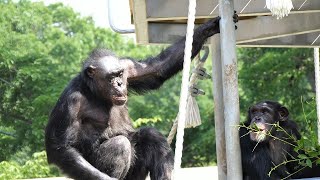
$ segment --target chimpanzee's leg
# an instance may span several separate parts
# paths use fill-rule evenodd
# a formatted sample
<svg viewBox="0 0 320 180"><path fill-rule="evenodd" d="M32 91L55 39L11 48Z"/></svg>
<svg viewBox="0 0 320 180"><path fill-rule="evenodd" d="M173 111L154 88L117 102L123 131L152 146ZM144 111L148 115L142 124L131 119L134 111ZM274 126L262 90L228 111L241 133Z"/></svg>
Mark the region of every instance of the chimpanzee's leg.
<svg viewBox="0 0 320 180"><path fill-rule="evenodd" d="M95 162L94 166L98 168L100 171L104 172L111 177L113 177L119 179L123 179L126 175L130 167L132 159L134 153L130 142L125 136L120 135L107 140L101 144L99 148L96 152Z"/></svg>
<svg viewBox="0 0 320 180"><path fill-rule="evenodd" d="M125 179L128 180L143 180L146 178L148 171L150 174L151 180L171 180L171 173L173 169L173 154L168 143L167 142L165 137L159 132L153 128L142 128L135 133L132 137L131 141L134 145L134 147L136 154L135 162Z"/></svg>

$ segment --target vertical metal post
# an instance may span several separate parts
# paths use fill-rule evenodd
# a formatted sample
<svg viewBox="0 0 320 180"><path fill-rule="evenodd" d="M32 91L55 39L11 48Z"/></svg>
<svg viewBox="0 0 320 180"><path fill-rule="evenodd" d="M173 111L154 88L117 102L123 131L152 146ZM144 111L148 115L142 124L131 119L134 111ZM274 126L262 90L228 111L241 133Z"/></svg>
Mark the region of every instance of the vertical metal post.
<svg viewBox="0 0 320 180"><path fill-rule="evenodd" d="M236 48L235 29L235 25L233 21L234 7L234 0L219 0L219 13L221 17L220 24L220 36L221 34L220 42L221 46L222 68L223 92L224 106L225 128L226 148L227 170L227 180L242 180L241 154L240 147L238 127L237 127L240 121L239 98L238 87L237 67Z"/></svg>
<svg viewBox="0 0 320 180"><path fill-rule="evenodd" d="M314 58L315 74L315 78L316 96L316 102L317 118L317 122L318 140L319 145L320 143L320 80L319 82L320 78L319 61L319 48L314 48Z"/></svg>
<svg viewBox="0 0 320 180"><path fill-rule="evenodd" d="M225 132L225 127L223 99L223 92L221 62L221 55L220 36L218 33L211 38L212 65L212 76L213 86L214 108L215 127L216 149L217 158L218 172L218 180L227 180L227 170L226 155Z"/></svg>

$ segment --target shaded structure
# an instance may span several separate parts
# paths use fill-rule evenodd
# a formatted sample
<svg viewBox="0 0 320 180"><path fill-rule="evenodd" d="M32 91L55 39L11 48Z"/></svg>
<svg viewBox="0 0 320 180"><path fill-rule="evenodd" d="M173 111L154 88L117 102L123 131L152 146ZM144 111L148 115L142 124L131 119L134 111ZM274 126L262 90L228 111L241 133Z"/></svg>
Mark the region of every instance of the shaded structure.
<svg viewBox="0 0 320 180"><path fill-rule="evenodd" d="M289 16L279 20L272 16L270 12L265 6L265 0L239 0L234 2L234 8L238 13L240 20L238 24L239 28L236 32L237 45L241 47L255 47L259 46L266 47L315 47L320 46L320 0L293 0L294 7ZM186 27L188 7L188 1L182 0L134 0L132 4L137 41L139 44L160 43L171 43L186 34ZM197 4L196 23L202 23L208 19L219 15L219 0L198 0Z"/></svg>

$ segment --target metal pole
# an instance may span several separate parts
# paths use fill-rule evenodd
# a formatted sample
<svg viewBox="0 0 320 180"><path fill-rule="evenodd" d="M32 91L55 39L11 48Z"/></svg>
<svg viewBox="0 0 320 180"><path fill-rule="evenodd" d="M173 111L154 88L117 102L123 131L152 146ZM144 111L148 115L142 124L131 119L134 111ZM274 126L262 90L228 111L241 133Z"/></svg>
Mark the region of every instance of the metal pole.
<svg viewBox="0 0 320 180"><path fill-rule="evenodd" d="M240 147L238 125L240 121L239 99L238 86L237 67L236 48L235 29L235 25L233 21L234 8L234 4L233 0L219 0L219 13L221 17L220 24L220 33L221 37L220 41L221 47L222 67L223 93L224 104L225 130L226 148L227 170L227 180L242 180L241 154Z"/></svg>
<svg viewBox="0 0 320 180"><path fill-rule="evenodd" d="M318 138L318 143L320 144L320 112L320 80L319 82L320 78L319 61L319 48L314 48L314 59L315 73L316 97L316 102L317 116L317 120Z"/></svg>
<svg viewBox="0 0 320 180"><path fill-rule="evenodd" d="M217 158L218 172L218 179L221 180L226 180L227 178L227 170L226 155L225 132L225 125L223 103L223 87L222 83L221 56L220 35L216 33L211 39L212 64L212 76L213 86L214 108L215 127L216 149Z"/></svg>

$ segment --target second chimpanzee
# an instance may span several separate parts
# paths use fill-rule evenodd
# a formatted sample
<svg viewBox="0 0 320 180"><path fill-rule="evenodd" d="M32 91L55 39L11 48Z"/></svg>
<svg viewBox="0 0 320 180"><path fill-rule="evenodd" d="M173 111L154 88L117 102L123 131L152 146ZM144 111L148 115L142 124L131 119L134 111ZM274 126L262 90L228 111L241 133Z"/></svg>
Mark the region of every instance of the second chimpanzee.
<svg viewBox="0 0 320 180"><path fill-rule="evenodd" d="M288 109L277 102L269 101L265 101L258 103L249 108L247 120L244 124L244 127L240 127L240 139L243 173L243 180L274 180L290 178L302 178L319 176L320 172L315 170L320 170L318 166L311 168L306 168L299 165L297 161L289 162L297 157L297 154L294 150L297 140L301 138L297 125L295 122L289 119L289 113ZM279 165L287 160L287 163ZM274 171L270 171L275 167Z"/></svg>
<svg viewBox="0 0 320 180"><path fill-rule="evenodd" d="M139 130L134 129L128 114L128 109L126 105L128 89L141 93L159 88L164 82L182 69L183 61L185 38L182 39L166 49L155 57L151 57L144 61L138 61L127 58L118 58L112 52L105 50L95 50L84 63L81 73L74 78L65 89L51 113L47 127L45 139L48 161L55 164L70 177L76 179L97 180L120 179L140 180L145 179L149 171L152 180L162 180L171 179L171 172L173 168L173 155L165 137L153 128L143 128ZM192 58L198 53L205 42L207 38L219 32L219 16L196 28L194 35Z"/></svg>

